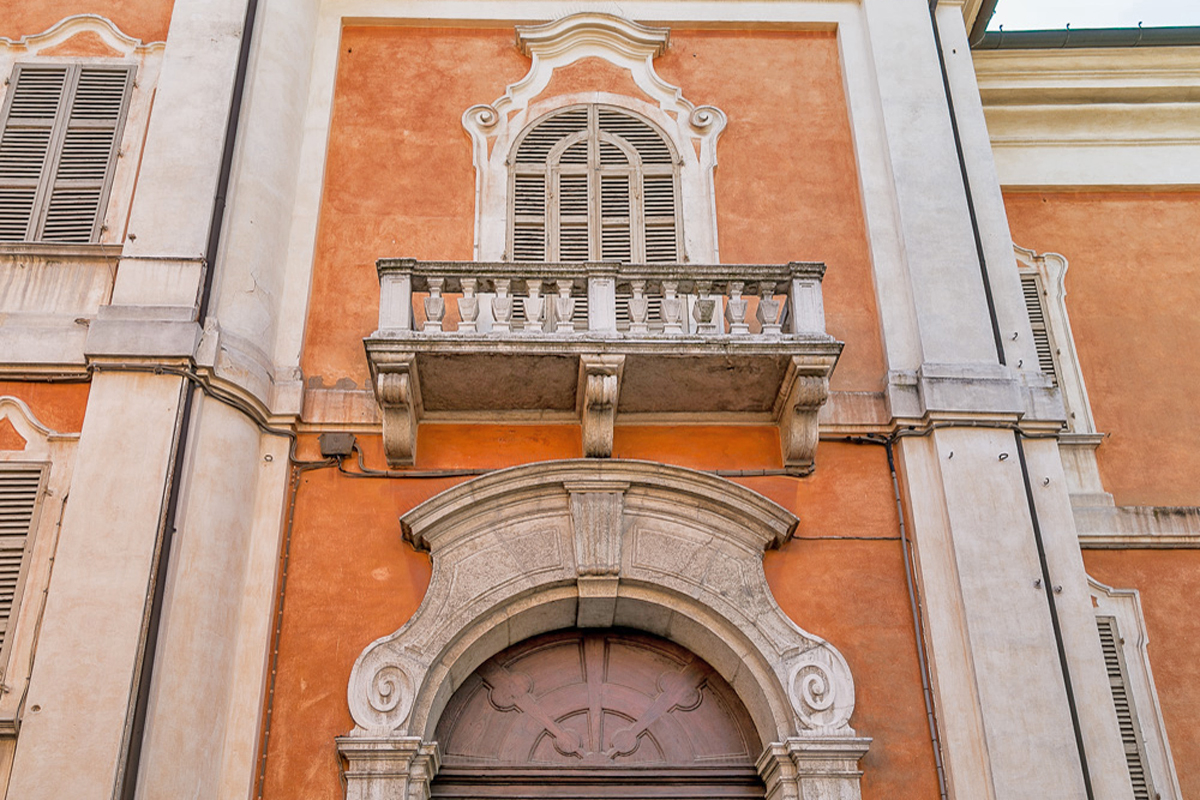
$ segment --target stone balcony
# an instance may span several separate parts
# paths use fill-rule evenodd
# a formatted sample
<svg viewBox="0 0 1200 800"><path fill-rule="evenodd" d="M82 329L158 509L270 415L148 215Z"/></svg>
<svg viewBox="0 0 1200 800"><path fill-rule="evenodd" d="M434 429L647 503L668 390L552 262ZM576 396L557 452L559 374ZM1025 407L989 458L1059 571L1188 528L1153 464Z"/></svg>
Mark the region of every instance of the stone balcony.
<svg viewBox="0 0 1200 800"><path fill-rule="evenodd" d="M586 456L610 456L615 417L661 423L707 421L767 421L779 424L784 464L802 473L811 470L817 439L817 415L827 396L829 378L843 346L826 333L821 288L824 264L747 265L422 262L410 259L382 259L377 262L380 285L379 328L364 340L382 416L387 457L393 467L413 463L419 420L429 418L552 418L555 412L580 416Z"/></svg>

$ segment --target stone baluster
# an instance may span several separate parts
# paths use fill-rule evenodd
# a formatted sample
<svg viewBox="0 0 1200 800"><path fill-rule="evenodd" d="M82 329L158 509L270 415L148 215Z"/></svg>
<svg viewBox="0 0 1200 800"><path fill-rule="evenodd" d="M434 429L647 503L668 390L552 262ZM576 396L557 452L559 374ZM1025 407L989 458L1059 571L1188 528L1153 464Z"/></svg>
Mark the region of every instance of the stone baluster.
<svg viewBox="0 0 1200 800"><path fill-rule="evenodd" d="M527 279L528 297L522 298L525 314L525 320L523 332L530 334L536 334L541 333L546 303L545 299L541 297L541 279Z"/></svg>
<svg viewBox="0 0 1200 800"><path fill-rule="evenodd" d="M769 336L780 336L781 330L780 313L782 309L782 302L776 299L774 293L774 281L762 281L759 286L760 298L756 316L761 325L762 334Z"/></svg>
<svg viewBox="0 0 1200 800"><path fill-rule="evenodd" d="M492 307L494 320L492 326L493 333L508 333L511 329L514 298L509 293L512 280L505 278L496 278L495 283L495 295L492 301Z"/></svg>
<svg viewBox="0 0 1200 800"><path fill-rule="evenodd" d="M682 325L684 299L677 295L678 281L668 281L664 280L662 284L664 295L662 303L662 313L664 321L664 333L678 335L684 333Z"/></svg>
<svg viewBox="0 0 1200 800"><path fill-rule="evenodd" d="M570 279L556 281L558 295L554 300L554 304L556 323L555 332L561 334L574 332L574 324L573 319L576 301L571 295L573 283Z"/></svg>
<svg viewBox="0 0 1200 800"><path fill-rule="evenodd" d="M648 332L648 301L644 293L646 284L646 280L635 280L631 282L632 296L629 300L629 311L630 319L629 334L644 334Z"/></svg>
<svg viewBox="0 0 1200 800"><path fill-rule="evenodd" d="M473 278L462 278L460 282L462 287L462 295L458 300L458 308L461 321L458 326L458 333L475 333L477 329L477 321L479 310L479 299L476 295L477 280Z"/></svg>
<svg viewBox="0 0 1200 800"><path fill-rule="evenodd" d="M693 317L697 324L697 333L710 335L719 333L716 317L716 299L712 294L711 282L697 282L697 297L693 309Z"/></svg>
<svg viewBox="0 0 1200 800"><path fill-rule="evenodd" d="M424 301L424 307L426 315L426 320L423 327L423 332L441 332L443 328L443 321L445 314L445 299L441 296L445 278L428 278L429 295Z"/></svg>
<svg viewBox="0 0 1200 800"><path fill-rule="evenodd" d="M745 322L748 305L748 301L742 297L744 282L729 282L729 298L726 305L725 316L730 326L729 331L730 335L745 335L749 333L749 325Z"/></svg>

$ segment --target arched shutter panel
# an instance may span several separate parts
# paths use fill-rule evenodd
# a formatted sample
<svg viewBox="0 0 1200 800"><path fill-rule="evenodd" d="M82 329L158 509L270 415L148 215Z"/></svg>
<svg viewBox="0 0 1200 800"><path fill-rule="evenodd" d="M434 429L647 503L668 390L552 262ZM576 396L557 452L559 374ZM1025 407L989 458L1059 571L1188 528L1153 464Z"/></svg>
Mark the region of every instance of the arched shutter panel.
<svg viewBox="0 0 1200 800"><path fill-rule="evenodd" d="M664 136L646 121L626 111L605 106L575 106L540 119L520 137L510 162L512 194L509 255L513 261L552 261L571 262L601 261L669 263L680 260L681 251L676 157Z"/></svg>

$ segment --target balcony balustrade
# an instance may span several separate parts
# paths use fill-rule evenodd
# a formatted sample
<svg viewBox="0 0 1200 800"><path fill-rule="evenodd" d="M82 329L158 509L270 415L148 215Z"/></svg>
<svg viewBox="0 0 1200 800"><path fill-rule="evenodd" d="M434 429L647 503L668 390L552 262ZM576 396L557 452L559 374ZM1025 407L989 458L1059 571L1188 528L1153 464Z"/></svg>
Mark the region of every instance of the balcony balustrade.
<svg viewBox="0 0 1200 800"><path fill-rule="evenodd" d="M679 264L422 262L410 259L381 259L377 264L380 282L379 329L364 340L383 414L386 450L393 466L413 463L418 421L423 417L453 419L481 413L495 419L574 412L582 419L585 455L600 457L611 455L613 422L618 414L631 421L772 421L780 425L784 463L800 472L810 470L817 439L816 416L827 395L828 379L843 346L826 333L821 288L824 264L795 262L784 265L703 265Z"/></svg>

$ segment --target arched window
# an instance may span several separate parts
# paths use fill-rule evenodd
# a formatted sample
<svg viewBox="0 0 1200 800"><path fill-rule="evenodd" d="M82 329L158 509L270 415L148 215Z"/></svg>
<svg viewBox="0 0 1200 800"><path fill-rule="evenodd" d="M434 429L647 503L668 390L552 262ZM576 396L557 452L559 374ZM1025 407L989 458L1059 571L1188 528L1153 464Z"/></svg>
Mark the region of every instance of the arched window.
<svg viewBox="0 0 1200 800"><path fill-rule="evenodd" d="M537 119L518 137L508 164L510 177L509 260L521 262L567 262L612 261L628 263L669 263L679 261L682 250L682 229L679 212L679 158L669 140L649 121L627 110L600 104L569 106Z"/></svg>

